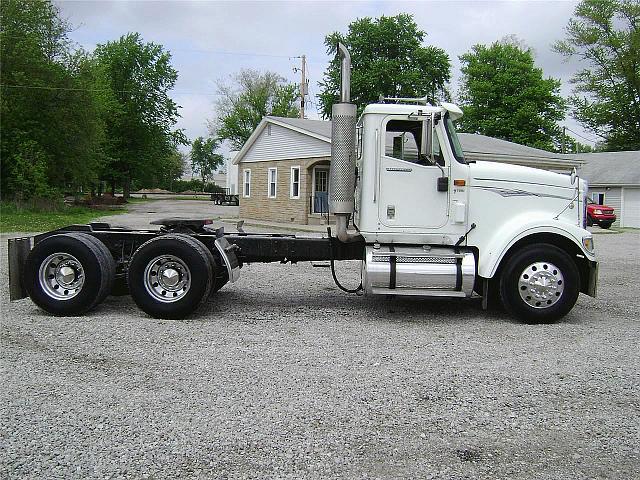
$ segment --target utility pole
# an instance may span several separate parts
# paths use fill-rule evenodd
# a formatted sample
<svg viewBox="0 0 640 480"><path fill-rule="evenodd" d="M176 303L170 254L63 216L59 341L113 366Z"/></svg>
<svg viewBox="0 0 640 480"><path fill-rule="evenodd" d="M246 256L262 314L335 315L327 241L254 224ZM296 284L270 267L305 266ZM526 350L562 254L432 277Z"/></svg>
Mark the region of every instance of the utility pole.
<svg viewBox="0 0 640 480"><path fill-rule="evenodd" d="M302 54L301 59L301 72L300 95L300 118L303 119L305 118L305 96L307 92L306 67L306 56Z"/></svg>
<svg viewBox="0 0 640 480"><path fill-rule="evenodd" d="M565 148L566 130L566 126L563 126L562 140L561 147L561 153L564 154L565 152Z"/></svg>

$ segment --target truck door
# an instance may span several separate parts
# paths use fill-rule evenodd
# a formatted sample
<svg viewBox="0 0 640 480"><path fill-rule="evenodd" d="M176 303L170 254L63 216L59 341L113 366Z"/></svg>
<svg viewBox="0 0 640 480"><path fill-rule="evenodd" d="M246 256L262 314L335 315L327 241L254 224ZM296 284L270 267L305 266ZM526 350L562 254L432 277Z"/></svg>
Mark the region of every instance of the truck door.
<svg viewBox="0 0 640 480"><path fill-rule="evenodd" d="M435 229L446 225L448 216L448 191L438 191L437 182L447 168L435 130L430 120L414 119L407 117L389 116L382 124L379 151L381 156L378 160L379 190L378 217L381 224L388 227ZM428 142L427 152L433 152L426 155L420 154L422 142Z"/></svg>

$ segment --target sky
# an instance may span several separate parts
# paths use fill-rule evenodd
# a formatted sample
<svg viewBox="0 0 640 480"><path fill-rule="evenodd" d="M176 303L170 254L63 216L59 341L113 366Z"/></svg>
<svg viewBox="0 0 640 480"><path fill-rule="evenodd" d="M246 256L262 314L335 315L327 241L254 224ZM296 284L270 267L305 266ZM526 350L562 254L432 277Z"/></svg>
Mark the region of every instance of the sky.
<svg viewBox="0 0 640 480"><path fill-rule="evenodd" d="M445 49L452 63L450 91L456 96L460 74L459 56L468 51L476 44L489 44L508 35L515 35L533 49L537 66L543 69L545 76L562 80L562 93L566 98L571 92L570 77L582 66L575 61L567 63L563 57L553 52L550 45L563 38L566 25L576 6L575 1L374 1L200 1L64 0L56 2L62 14L74 28L70 35L71 39L87 50L92 50L98 44L117 39L128 32L139 32L144 40L161 44L172 54L172 63L179 73L178 81L171 95L181 108L178 128L183 128L190 139L208 135L207 120L215 117L215 101L218 81L228 81L233 74L244 68L275 71L292 82L299 82L300 55L306 55L311 101L319 91L319 84L329 60L324 43L325 35L336 31L346 33L350 22L358 18L412 13L419 28L428 33L424 43ZM576 121L568 117L562 124L584 138L573 135L582 143L593 144L594 135L584 131ZM319 118L314 104L308 105L307 118Z"/></svg>

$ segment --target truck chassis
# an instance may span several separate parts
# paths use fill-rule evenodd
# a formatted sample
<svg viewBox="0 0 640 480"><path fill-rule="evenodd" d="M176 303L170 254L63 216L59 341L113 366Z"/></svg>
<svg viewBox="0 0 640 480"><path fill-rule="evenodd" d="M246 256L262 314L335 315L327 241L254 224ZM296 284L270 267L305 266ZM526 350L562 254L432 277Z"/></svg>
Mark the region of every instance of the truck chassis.
<svg viewBox="0 0 640 480"><path fill-rule="evenodd" d="M73 225L31 237L9 239L9 273L11 301L30 296L38 305L51 313L65 315L82 313L96 306L95 297L110 294L131 293L140 307L153 316L167 318L182 318L195 310L208 294L218 290L229 281L234 282L239 276L239 269L245 264L252 263L320 261L349 260L362 260L365 248L364 242L342 243L332 236L314 237L275 233L225 233L223 228L214 228L210 220L182 220L172 219L161 222L161 230L134 230L112 226L104 223L91 223L87 225ZM160 253L167 253L167 266L155 273L189 275L189 287L210 282L209 290L199 298L160 302L163 308L159 311L140 301L140 297L152 297L162 301L162 285L156 287L158 292L154 291L154 282L131 278L130 272L135 256L162 238L164 245ZM108 292L98 294L99 287L88 284L88 268L101 262L77 261L74 248L84 250L103 250L102 260L105 266L100 274L107 276ZM48 255L61 254L46 265L42 258L38 264L29 263L30 257L37 257L38 249L47 247L48 243L79 239L89 245L64 248L56 247ZM197 265L189 265L188 252L171 254L171 248L183 244L182 248L199 250L205 257L210 270L196 275ZM72 297L78 284L65 280L65 275L85 278L85 288L97 290L84 303ZM180 308L176 304L183 300L188 304ZM84 265L84 270L78 273L80 263ZM64 306L61 310L56 309L59 304ZM172 294L171 288L166 292Z"/></svg>

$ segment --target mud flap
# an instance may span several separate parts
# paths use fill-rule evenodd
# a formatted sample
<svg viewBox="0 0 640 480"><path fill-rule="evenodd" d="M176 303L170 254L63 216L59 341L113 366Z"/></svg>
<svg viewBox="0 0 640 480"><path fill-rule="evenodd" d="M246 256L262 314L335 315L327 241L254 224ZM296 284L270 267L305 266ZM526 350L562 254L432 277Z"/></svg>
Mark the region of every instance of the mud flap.
<svg viewBox="0 0 640 480"><path fill-rule="evenodd" d="M215 239L215 245L223 260L227 268L229 281L233 283L233 282L237 281L240 275L240 263L235 253L237 247L236 245L232 245L223 237Z"/></svg>
<svg viewBox="0 0 640 480"><path fill-rule="evenodd" d="M28 255L32 248L33 242L33 237L24 237L20 238L8 239L8 264L10 300L13 301L22 299L28 296L22 282L24 266Z"/></svg>

